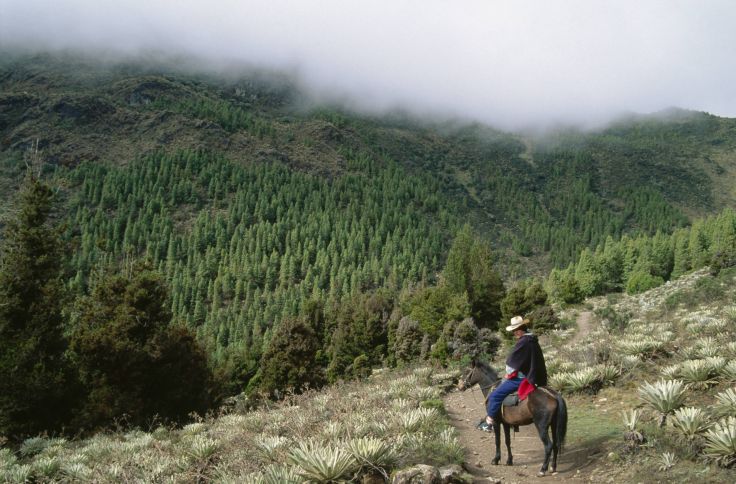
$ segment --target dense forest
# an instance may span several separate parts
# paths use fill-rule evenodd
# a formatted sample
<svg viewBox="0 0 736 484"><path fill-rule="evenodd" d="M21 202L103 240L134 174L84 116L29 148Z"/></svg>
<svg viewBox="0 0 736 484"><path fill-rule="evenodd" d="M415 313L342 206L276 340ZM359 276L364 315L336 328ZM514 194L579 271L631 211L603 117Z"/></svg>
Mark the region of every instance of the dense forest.
<svg viewBox="0 0 736 484"><path fill-rule="evenodd" d="M495 331L500 321L517 313L529 315L541 332L559 324L550 303L575 303L584 297L614 291L640 292L702 266L726 267L736 260L732 190L727 188L735 166L736 121L676 110L663 117L635 116L598 131L559 130L542 135L504 133L474 123L421 121L400 112L373 117L310 102L289 78L254 73L224 77L125 63L101 66L86 58L6 57L0 63L0 208L2 212L2 272L8 279L28 277L30 287L6 285L0 319L3 348L30 335L27 306L44 283L60 296L33 302L44 307L42 327L53 328L48 354L59 363L57 374L30 378L39 386L39 401L22 410L15 400L3 400L3 429L19 435L62 424L80 427L69 414L101 426L133 407L139 412L130 421L138 424L156 414L178 421L243 390L264 394L365 375L371 368L429 358L441 361L473 352L493 353L500 343ZM45 257L54 263L38 268L44 277L20 271L24 229L35 233L43 227L46 252L23 257ZM176 355L187 355L191 384L203 389L183 407L173 404L177 390L151 390L186 366ZM69 413L41 427L15 428L11 422L55 400ZM77 395L44 395L43 378L64 382ZM129 364L132 376L163 366L169 371L144 381L115 371ZM17 354L3 353L0 371L11 372ZM22 218L24 207L43 206L37 217ZM6 394L23 395L22 387L12 387Z"/></svg>

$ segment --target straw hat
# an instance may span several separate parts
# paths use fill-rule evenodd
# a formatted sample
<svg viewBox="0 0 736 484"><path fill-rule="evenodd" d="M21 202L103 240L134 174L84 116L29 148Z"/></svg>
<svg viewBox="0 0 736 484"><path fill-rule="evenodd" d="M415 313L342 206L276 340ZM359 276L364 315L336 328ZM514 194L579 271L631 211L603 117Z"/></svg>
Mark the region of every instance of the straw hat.
<svg viewBox="0 0 736 484"><path fill-rule="evenodd" d="M527 325L531 322L527 319L525 319L520 316L514 316L510 321L511 324L505 328L507 331L511 332L517 329L522 326Z"/></svg>

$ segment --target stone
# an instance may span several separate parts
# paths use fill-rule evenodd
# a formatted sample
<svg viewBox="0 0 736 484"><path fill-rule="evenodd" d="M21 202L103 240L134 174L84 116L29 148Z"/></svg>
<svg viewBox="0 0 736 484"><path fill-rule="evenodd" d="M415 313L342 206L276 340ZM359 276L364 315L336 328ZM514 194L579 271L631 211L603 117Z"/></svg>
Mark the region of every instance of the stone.
<svg viewBox="0 0 736 484"><path fill-rule="evenodd" d="M467 484L473 481L467 478L470 477L466 474L461 466L455 464L453 465L446 466L439 469L440 476L443 484Z"/></svg>
<svg viewBox="0 0 736 484"><path fill-rule="evenodd" d="M386 484L386 479L382 474L378 472L370 472L363 475L360 482L362 484Z"/></svg>
<svg viewBox="0 0 736 484"><path fill-rule="evenodd" d="M422 464L398 471L393 475L392 484L442 484L442 481L439 470L435 467L427 465Z"/></svg>

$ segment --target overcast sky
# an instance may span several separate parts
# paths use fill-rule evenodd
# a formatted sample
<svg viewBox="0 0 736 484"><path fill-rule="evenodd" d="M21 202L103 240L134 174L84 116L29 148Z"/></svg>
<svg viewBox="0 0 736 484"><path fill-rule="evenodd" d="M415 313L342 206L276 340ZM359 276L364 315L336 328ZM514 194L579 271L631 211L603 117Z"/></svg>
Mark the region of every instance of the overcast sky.
<svg viewBox="0 0 736 484"><path fill-rule="evenodd" d="M298 72L305 84L322 93L348 97L366 109L409 108L420 114L444 114L475 118L507 129L553 122L598 123L626 111L648 113L675 106L736 117L736 0L537 0L290 0L0 0L0 47L111 49L131 53L153 48L222 62L241 62Z"/></svg>

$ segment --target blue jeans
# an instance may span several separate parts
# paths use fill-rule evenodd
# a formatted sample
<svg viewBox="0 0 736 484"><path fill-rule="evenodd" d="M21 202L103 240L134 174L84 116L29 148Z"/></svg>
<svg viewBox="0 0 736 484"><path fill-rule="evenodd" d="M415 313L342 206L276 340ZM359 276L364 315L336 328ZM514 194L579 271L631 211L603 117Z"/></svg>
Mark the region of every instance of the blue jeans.
<svg viewBox="0 0 736 484"><path fill-rule="evenodd" d="M521 378L513 378L515 379L504 380L491 394L488 399L487 408L487 415L495 419L496 419L500 412L502 403L505 397L514 392L517 391L523 379Z"/></svg>

